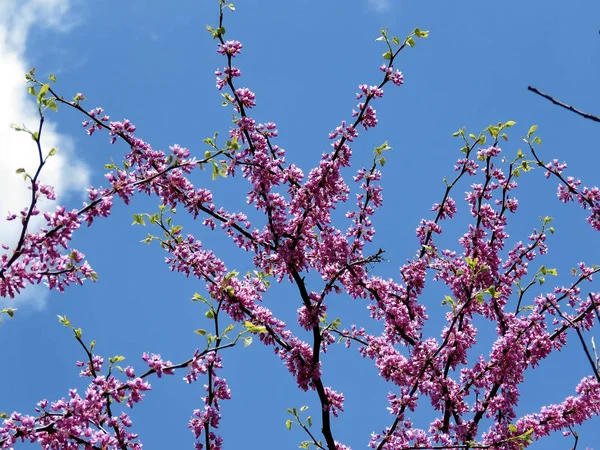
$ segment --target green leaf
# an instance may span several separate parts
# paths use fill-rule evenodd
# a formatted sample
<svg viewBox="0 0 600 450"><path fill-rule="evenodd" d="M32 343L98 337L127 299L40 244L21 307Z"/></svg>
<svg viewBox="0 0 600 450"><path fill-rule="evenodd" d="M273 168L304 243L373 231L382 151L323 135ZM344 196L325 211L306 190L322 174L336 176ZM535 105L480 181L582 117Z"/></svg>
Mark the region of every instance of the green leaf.
<svg viewBox="0 0 600 450"><path fill-rule="evenodd" d="M66 314L65 316L57 315L58 318L60 323L67 327L70 327L70 321L68 320Z"/></svg>
<svg viewBox="0 0 600 450"><path fill-rule="evenodd" d="M413 37L408 37L405 42L405 43L411 47L413 47L417 44L416 43Z"/></svg>
<svg viewBox="0 0 600 450"><path fill-rule="evenodd" d="M244 321L244 325L247 329L247 331L254 333L266 333L267 331L266 327L264 326L259 326L255 325L248 321Z"/></svg>
<svg viewBox="0 0 600 450"><path fill-rule="evenodd" d="M192 296L191 301L201 301L206 302L206 299L203 297L198 293L194 293L193 298Z"/></svg>
<svg viewBox="0 0 600 450"><path fill-rule="evenodd" d="M48 78L49 78L50 81L55 82L56 82L57 79L55 75L51 74L50 74Z"/></svg>
<svg viewBox="0 0 600 450"><path fill-rule="evenodd" d="M442 305L450 304L452 306L454 305L454 301L452 297L448 295L445 295L444 300L442 300Z"/></svg>
<svg viewBox="0 0 600 450"><path fill-rule="evenodd" d="M536 136L533 141L535 143L538 145L541 145L542 143L542 141L540 137L538 136Z"/></svg>
<svg viewBox="0 0 600 450"><path fill-rule="evenodd" d="M400 41L398 37L396 36L395 35L392 39L392 41L395 45L399 45L400 43Z"/></svg>
<svg viewBox="0 0 600 450"><path fill-rule="evenodd" d="M391 60L392 56L392 54L389 50L388 52L383 53L382 57L386 60Z"/></svg>
<svg viewBox="0 0 600 450"><path fill-rule="evenodd" d="M46 94L50 86L49 84L44 84L40 89L37 95L38 99L40 99L41 100Z"/></svg>
<svg viewBox="0 0 600 450"><path fill-rule="evenodd" d="M429 30L420 30L419 28L415 28L414 33L418 38L427 38L429 35Z"/></svg>
<svg viewBox="0 0 600 450"><path fill-rule="evenodd" d="M287 429L290 430L291 430L292 426L292 421L288 419L285 424Z"/></svg>
<svg viewBox="0 0 600 450"><path fill-rule="evenodd" d="M193 333L199 334L197 335L205 336L206 334L206 330L202 329L197 329L193 331L195 332Z"/></svg>
<svg viewBox="0 0 600 450"><path fill-rule="evenodd" d="M224 281L226 282L227 281L234 277L237 277L239 274L240 273L234 270L226 274L223 280Z"/></svg>
<svg viewBox="0 0 600 450"><path fill-rule="evenodd" d="M508 429L509 431L514 433L518 431L517 427L513 424L510 424L508 427Z"/></svg>
<svg viewBox="0 0 600 450"><path fill-rule="evenodd" d="M20 168L16 170L16 174L25 173L25 169L24 168Z"/></svg>
<svg viewBox="0 0 600 450"><path fill-rule="evenodd" d="M308 409L310 408L307 406L303 406L300 408L300 412L303 412L307 410Z"/></svg>
<svg viewBox="0 0 600 450"><path fill-rule="evenodd" d="M527 136L528 138L536 131L538 126L537 125L533 125L529 130Z"/></svg>
<svg viewBox="0 0 600 450"><path fill-rule="evenodd" d="M494 286L490 286L489 288L484 291L484 292L488 294L493 298L497 298L498 296L498 294Z"/></svg>
<svg viewBox="0 0 600 450"><path fill-rule="evenodd" d="M384 143L379 146L374 148L374 151L376 155L381 155L383 151L388 151L393 149L391 148L393 147L389 146L388 141L385 141Z"/></svg>
<svg viewBox="0 0 600 450"><path fill-rule="evenodd" d="M504 124L505 129L506 128L508 128L513 126L517 123L514 121L509 121Z"/></svg>
<svg viewBox="0 0 600 450"><path fill-rule="evenodd" d="M485 300L483 292L480 292L476 294L476 299L478 303L483 304Z"/></svg>
<svg viewBox="0 0 600 450"><path fill-rule="evenodd" d="M206 312L205 315L208 319L214 319L215 317L215 312L211 309Z"/></svg>
<svg viewBox="0 0 600 450"><path fill-rule="evenodd" d="M145 226L146 225L143 217L141 214L134 214L133 217L134 219L131 225L141 225Z"/></svg>
<svg viewBox="0 0 600 450"><path fill-rule="evenodd" d="M144 239L139 242L150 244L154 239L158 239L156 237L149 233L148 233L147 237Z"/></svg>
<svg viewBox="0 0 600 450"><path fill-rule="evenodd" d="M497 137L499 132L499 128L495 126L491 125L490 125L487 130L491 136L495 138Z"/></svg>
<svg viewBox="0 0 600 450"><path fill-rule="evenodd" d="M12 318L14 317L14 313L17 309L8 307L10 308L6 308L1 311L0 312L0 313L4 313L8 315L11 319Z"/></svg>
<svg viewBox="0 0 600 450"><path fill-rule="evenodd" d="M312 427L312 417L310 416L308 416L307 419L306 418L309 427Z"/></svg>
<svg viewBox="0 0 600 450"><path fill-rule="evenodd" d="M245 348L250 346L251 345L253 340L252 336L246 336L244 339L244 346Z"/></svg>

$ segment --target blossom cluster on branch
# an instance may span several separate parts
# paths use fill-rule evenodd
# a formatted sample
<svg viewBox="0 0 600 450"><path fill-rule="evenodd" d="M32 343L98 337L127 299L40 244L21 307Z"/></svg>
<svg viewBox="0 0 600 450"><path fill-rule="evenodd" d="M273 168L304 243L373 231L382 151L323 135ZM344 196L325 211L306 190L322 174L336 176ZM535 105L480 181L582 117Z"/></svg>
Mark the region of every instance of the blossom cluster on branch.
<svg viewBox="0 0 600 450"><path fill-rule="evenodd" d="M41 400L32 416L13 412L0 427L0 448L11 448L19 442L37 442L44 448L141 449L141 444L126 411L142 400L150 375L167 376L187 367L186 383L206 379L204 405L192 413L189 425L199 449L222 449L224 438L217 433L221 419L220 402L232 398L223 373L224 351L241 340L248 346L255 335L280 358L301 390L315 392L320 404L320 436L311 432L312 418L305 423L296 410L290 410L296 422L310 438L301 445L330 450L351 448L335 440L334 418L343 418L345 395L325 383L329 369L321 357L338 338L373 362L380 377L390 384L389 405L390 421L364 441L377 450L482 448L517 450L557 430L568 431L600 412L600 373L581 334L599 322L600 293L582 293L582 288L600 269L580 263L573 284L557 287L525 304L529 288L557 271L543 267L533 272L532 263L547 252L547 237L554 232L549 218L521 241L510 241L506 228L510 216L518 212L517 177L537 165L560 181L558 196L563 201L577 201L591 212L588 222L600 231L600 191L562 174L567 165L556 161L546 164L539 158L535 147L541 143L533 127L524 139L534 159L529 161L520 150L512 160L499 146L514 122L496 124L476 135L460 130L454 135L465 142L441 201L432 206L433 217L423 219L416 229L416 253L400 268L398 280L380 278L373 269L383 258L383 250L369 251L375 232L372 218L383 202L381 180L388 142L375 149L371 166L358 168L352 181L360 192L346 214L346 222L334 224L333 211L349 202L351 188L342 172L352 166L353 148L361 133L378 125L374 103L384 97L384 87L404 85L403 75L396 67L398 54L428 33L417 28L403 42L383 29L381 39L387 46L380 84L358 86L356 109L330 133L331 149L307 175L287 158L285 150L276 144L277 126L272 122L260 123L249 113L259 100L249 88L237 86L243 72L233 63L244 47L238 40L225 40L224 11L234 7L219 0L219 27L209 27L225 64L215 72L217 88L236 114L224 148L218 145L216 136L204 141L210 148L200 160L188 149L174 144L168 152L158 150L136 135L136 126L128 120L112 121L102 108L83 109L83 93L69 101L57 94L51 84L36 80L34 71L26 75L39 104L40 124L36 132L28 130L37 145L40 163L35 174L26 174L32 194L30 205L7 219L21 221L22 233L16 246L0 256L0 296L13 297L31 284L43 283L59 291L97 276L80 251L69 248L73 233L84 223L90 226L98 219L110 217L116 196L126 204L139 192L156 197L161 205L157 214L134 214L134 223L151 223L160 231L145 242L159 241L169 269L204 282L209 300L196 293L193 299L206 305L214 330L196 330L207 338L206 347L181 364L174 364L153 353L141 356L149 370L138 377L132 367L119 368L120 357L111 358L108 370L102 373L104 362L64 316L60 322L73 330L88 359L78 364L91 384L82 396L73 389L66 398L53 402ZM40 214L38 198L54 199L53 188L39 183L39 175L52 152L44 156L41 144L45 110L59 105L74 108L84 116L83 126L90 136L108 130L110 143L124 142L129 148L121 165L108 164L107 186L89 188L89 202L77 210L61 206L43 215L46 224L32 233L31 218ZM577 334L590 360L591 374L575 387L576 395L527 416L518 416L519 389L526 371L537 367L545 357L566 347L569 332ZM252 223L243 211L228 211L214 203L210 189L193 185L189 174L212 166L213 177L241 175L249 184L246 202L264 217L262 224ZM200 240L172 222L182 210L204 224L209 233L219 228L242 250L252 254L255 273L241 276ZM381 333L372 334L359 324L344 328L326 317L330 296L340 294L365 300L371 318L383 325ZM273 277L276 282L291 280L298 292L297 320L304 334L295 333L261 302ZM424 335L428 317L422 292L430 282L440 282L447 288L445 324L438 337ZM460 205L452 196L459 184L471 179L464 204L471 219L455 250L441 247L438 242L445 221L455 219ZM472 355L479 336L474 320L483 319L497 333L488 355ZM411 415L425 401L437 412L428 428L418 428ZM233 324L222 330L223 315L242 328L232 339ZM310 272L318 273L322 283L306 281Z"/></svg>

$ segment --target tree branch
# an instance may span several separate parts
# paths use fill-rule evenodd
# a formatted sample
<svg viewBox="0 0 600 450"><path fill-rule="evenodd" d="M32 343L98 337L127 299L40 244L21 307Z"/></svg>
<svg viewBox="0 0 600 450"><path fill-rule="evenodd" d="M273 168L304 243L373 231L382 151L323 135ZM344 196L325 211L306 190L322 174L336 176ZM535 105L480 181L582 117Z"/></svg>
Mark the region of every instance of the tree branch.
<svg viewBox="0 0 600 450"><path fill-rule="evenodd" d="M556 99L551 96L540 91L536 88L532 86L528 86L528 90L533 92L538 95L550 101L554 104L566 109L587 119L592 120L596 122L600 122L600 117L587 113L586 113Z"/></svg>

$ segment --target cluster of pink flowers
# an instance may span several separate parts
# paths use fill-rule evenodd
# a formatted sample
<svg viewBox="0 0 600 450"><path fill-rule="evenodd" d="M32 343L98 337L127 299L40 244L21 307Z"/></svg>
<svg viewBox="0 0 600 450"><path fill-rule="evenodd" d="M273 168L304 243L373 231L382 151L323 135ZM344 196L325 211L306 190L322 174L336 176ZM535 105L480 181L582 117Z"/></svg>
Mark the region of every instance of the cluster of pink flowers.
<svg viewBox="0 0 600 450"><path fill-rule="evenodd" d="M197 351L190 366L191 379L189 375L186 380L196 379L198 373L205 374L210 373L211 377L211 385L206 385L207 394L203 399L205 405L204 410L195 409L193 413L193 417L188 426L193 432L196 438L199 438L203 433L207 433L208 439L207 449L221 450L223 439L210 430L218 428L221 417L220 410L220 400L231 400L231 394L225 379L220 378L215 375L216 370L222 368L221 359L220 355L213 352L204 357L199 355ZM204 444L196 443L195 448L199 450L204 448Z"/></svg>
<svg viewBox="0 0 600 450"><path fill-rule="evenodd" d="M81 376L91 378L90 384L83 396L79 395L75 389L70 389L68 397L54 402L43 400L38 403L35 416L13 413L0 427L0 448L13 448L16 443L28 441L38 443L43 448L75 449L83 444L97 448L112 448L142 450L137 433L131 432L132 422L127 412L116 413L114 404L125 404L130 408L142 400L144 392L150 390L150 385L141 378L136 378L130 367L127 372L129 379L123 383L111 375L107 377L100 374L104 361L95 355L88 364L81 362L76 365L87 368L82 370Z"/></svg>
<svg viewBox="0 0 600 450"><path fill-rule="evenodd" d="M580 204L583 209L590 209L590 214L587 219L588 223L595 229L600 231L600 190L597 186L580 188L582 181L570 175L565 179L561 173L567 168L567 163L560 163L555 159L545 165L546 170L545 175L548 178L553 175L560 180L557 190L557 197L564 203L575 201ZM532 145L530 144L531 151L539 165L543 165L543 161L538 157Z"/></svg>
<svg viewBox="0 0 600 450"><path fill-rule="evenodd" d="M80 93L70 105L86 116L83 126L89 135L106 128L112 144L121 138L130 147L122 167L113 166L105 176L108 187L89 188L89 203L75 211L60 207L44 216L46 223L36 234L27 229L30 216L40 214L35 202L8 220L20 217L24 232L14 252L0 256L0 296L12 297L29 284L45 282L52 289L64 290L66 286L96 277L80 251L67 250L74 231L84 222L91 225L96 218L110 216L115 196L127 204L137 192L157 196L163 206L153 223L163 231L161 242L169 269L203 281L215 307L209 313L218 325L220 310L274 350L302 390L316 392L322 409L323 449L351 449L335 440L331 419L343 413L345 395L324 384L328 366L320 357L338 337L356 346L361 356L372 360L380 376L395 387L387 399L392 423L371 436L370 447L380 449L489 447L515 450L556 430L566 430L600 413L600 374L581 380L575 396L521 418L516 412L525 371L536 366L553 351L566 347L568 330L589 330L593 326L600 294L581 295L581 284L600 270L581 263L576 283L536 297L526 309L521 303L524 292L517 289L535 259L547 252L547 222L524 241L508 244L507 218L518 211L513 163L504 171L496 131L492 145L476 149L481 140L468 143L454 167L457 177L449 183L442 201L432 206L433 218L423 219L416 229L418 247L413 257L400 267L400 280L386 279L373 274L369 267L381 260L382 250L366 254L375 234L372 218L384 201L380 184L383 146L377 149L371 168L359 168L353 180L357 188L356 205L346 212L347 230L332 224L333 209L348 201L351 190L341 173L352 164L352 148L361 127L366 131L379 123L372 102L383 97L385 84L403 85L403 75L394 66L396 54L381 69L384 78L379 85L359 85L353 123L342 122L329 135L332 148L307 175L286 160L286 152L274 142L279 133L274 122L259 123L247 114L256 104L256 95L247 88L236 88L233 81L243 75L231 62L243 50L241 42L225 39L218 29L218 53L226 57L226 66L215 71L218 90L230 89L225 95L236 115L227 146L197 161L190 150L174 144L167 155L134 135L136 128L130 121L112 122L102 109L82 110ZM194 409L189 425L200 449L222 449L223 438L215 432L221 421L220 402L232 398L225 379L216 375L222 368L221 337L216 335L205 352L197 351L190 361L177 366L155 354L142 354L149 371L137 378L132 367L125 368L126 382L100 374L104 361L96 355L78 366L92 381L84 397L71 390L69 398L51 404L42 400L34 417L13 413L0 427L0 446L10 449L18 441L38 442L45 448L142 448L127 414L114 415L109 400L132 407L150 387L145 379L149 374L172 375L177 368L187 367L186 383L207 377L203 409ZM254 226L244 212L230 212L214 205L211 190L193 185L188 174L207 163L214 163L216 172L234 177L238 172L248 181L247 204L263 214L263 224ZM216 252L164 216L178 206L213 231L219 227L239 248L251 253L257 272L243 276L229 269ZM276 281L291 280L298 291L297 321L309 338L298 337L261 302L268 287L265 276L273 276ZM340 331L336 322L327 322L328 299L332 293L363 299L372 319L382 323L381 332L373 335L357 325ZM576 200L591 211L589 223L600 231L600 189L580 187L581 181L561 175L567 164L547 163L547 174L560 178L559 197L564 202ZM459 251L440 247L438 240L445 220L452 220L458 213L457 201L450 195L457 184L470 176L474 179L464 199L472 221L458 241ZM428 314L421 297L429 279L445 284L448 294L442 302L448 309L439 338L424 336ZM479 339L475 321L479 316L495 326L496 338L487 357L467 358ZM415 427L410 415L426 400L437 414L426 429ZM54 190L33 180L33 193L54 199ZM323 283L309 283L308 272L317 272Z"/></svg>

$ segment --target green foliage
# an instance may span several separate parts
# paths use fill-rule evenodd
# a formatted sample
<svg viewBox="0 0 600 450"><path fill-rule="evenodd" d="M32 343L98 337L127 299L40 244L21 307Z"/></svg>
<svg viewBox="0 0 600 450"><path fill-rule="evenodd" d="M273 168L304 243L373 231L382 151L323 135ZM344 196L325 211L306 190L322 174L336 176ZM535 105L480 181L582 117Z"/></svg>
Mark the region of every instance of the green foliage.
<svg viewBox="0 0 600 450"><path fill-rule="evenodd" d="M226 31L224 27L214 28L209 25L205 25L208 32L212 34L213 39L217 39L224 35Z"/></svg>
<svg viewBox="0 0 600 450"><path fill-rule="evenodd" d="M124 356L116 355L116 356L109 358L109 363L112 364L126 360Z"/></svg>
<svg viewBox="0 0 600 450"><path fill-rule="evenodd" d="M381 145L379 146L374 148L374 163L377 164L381 165L382 167L385 166L386 160L387 159L383 156L383 152L392 150L392 149L391 145L390 147L387 140Z"/></svg>
<svg viewBox="0 0 600 450"><path fill-rule="evenodd" d="M400 45L400 39L396 36L389 37L389 32L388 28L381 28L381 36L376 39L376 41L383 41L388 45L388 50L382 54L383 59L389 61L393 60L397 53L406 46L413 47L417 44L415 38L419 39L429 37L429 31L422 30L419 28L415 28L405 39L402 45Z"/></svg>
<svg viewBox="0 0 600 450"><path fill-rule="evenodd" d="M6 314L10 319L14 318L14 314L16 310L18 309L9 307L10 308L5 308L1 310L0 311L0 317L2 314ZM1 318L0 321L1 323Z"/></svg>
<svg viewBox="0 0 600 450"><path fill-rule="evenodd" d="M248 321L244 321L244 326L248 332L253 333L267 333L267 330L265 326L259 326L255 325Z"/></svg>
<svg viewBox="0 0 600 450"><path fill-rule="evenodd" d="M310 408L307 406L302 406L299 411L295 408L287 409L288 414L292 415L293 419L286 419L285 425L288 430L291 430L294 423L301 427L313 440L302 441L299 448L304 449L309 449L312 444L316 448L323 449L322 441L316 441L313 436L309 430L313 424L311 416L307 416L304 421L300 416L300 414L308 410Z"/></svg>

